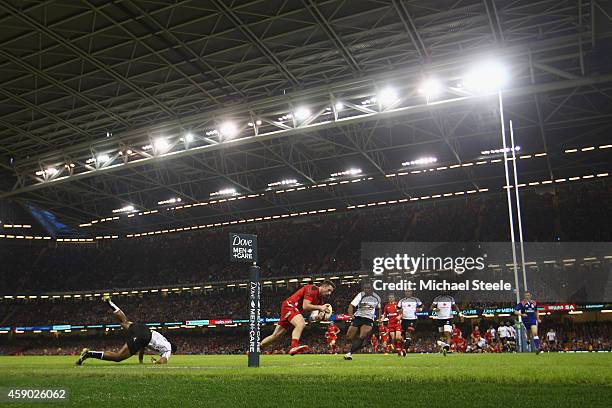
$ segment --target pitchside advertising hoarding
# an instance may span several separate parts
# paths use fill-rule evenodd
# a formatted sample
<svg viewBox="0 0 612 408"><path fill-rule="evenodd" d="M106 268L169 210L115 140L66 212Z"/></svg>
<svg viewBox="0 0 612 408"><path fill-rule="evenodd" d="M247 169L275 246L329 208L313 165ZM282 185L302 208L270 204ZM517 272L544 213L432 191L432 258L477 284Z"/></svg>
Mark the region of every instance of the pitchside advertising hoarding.
<svg viewBox="0 0 612 408"><path fill-rule="evenodd" d="M452 295L456 301L466 304L508 304L516 301L516 288L522 296L526 287L540 303L567 305L591 303L612 303L612 243L524 243L525 264L524 273L519 252L515 278L511 244L498 242L486 243L423 243L401 242L362 243L361 259L362 269L368 272L374 285L374 290L384 295L394 293L400 295L410 289L424 301L443 293Z"/></svg>

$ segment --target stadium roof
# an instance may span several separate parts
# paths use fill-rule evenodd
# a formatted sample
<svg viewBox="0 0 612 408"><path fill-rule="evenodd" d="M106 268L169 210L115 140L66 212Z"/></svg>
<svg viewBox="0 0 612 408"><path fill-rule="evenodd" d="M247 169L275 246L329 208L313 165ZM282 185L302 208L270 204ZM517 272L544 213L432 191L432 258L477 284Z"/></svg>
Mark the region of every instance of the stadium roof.
<svg viewBox="0 0 612 408"><path fill-rule="evenodd" d="M404 198L471 189L498 189L503 183L503 166L476 164L495 156L484 152L501 148L497 93L481 94L465 86L465 73L494 60L507 68L509 80L503 91L506 119L513 120L515 137L526 159L521 161L520 176L526 182L595 174L610 171L610 149L599 149L609 143L612 122L612 11L609 1L540 0L316 1L115 1L92 0L31 2L0 0L0 192L0 199L47 210L86 236L98 233L127 233L323 208L344 208L371 201ZM161 210L148 217L120 217L112 211L130 206L140 213L178 205L158 202L180 198L182 205L212 201L216 192L230 193L223 201L182 211ZM439 80L439 95L424 94L423 81ZM258 195L241 201L231 195L232 188L241 196ZM77 225L109 218L83 230ZM412 161L435 156L435 164ZM352 169L361 173L336 175ZM291 188L291 194L274 192Z"/></svg>

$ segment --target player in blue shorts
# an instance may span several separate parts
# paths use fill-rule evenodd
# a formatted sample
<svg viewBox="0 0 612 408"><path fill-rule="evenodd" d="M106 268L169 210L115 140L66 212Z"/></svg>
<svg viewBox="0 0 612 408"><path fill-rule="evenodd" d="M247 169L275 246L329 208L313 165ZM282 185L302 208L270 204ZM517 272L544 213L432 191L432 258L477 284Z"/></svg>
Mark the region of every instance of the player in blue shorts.
<svg viewBox="0 0 612 408"><path fill-rule="evenodd" d="M540 342L538 334L538 323L541 322L537 308L537 302L532 299L532 295L529 291L525 291L523 300L515 306L515 314L522 317L522 321L525 327L529 345L532 339L536 354L540 354Z"/></svg>

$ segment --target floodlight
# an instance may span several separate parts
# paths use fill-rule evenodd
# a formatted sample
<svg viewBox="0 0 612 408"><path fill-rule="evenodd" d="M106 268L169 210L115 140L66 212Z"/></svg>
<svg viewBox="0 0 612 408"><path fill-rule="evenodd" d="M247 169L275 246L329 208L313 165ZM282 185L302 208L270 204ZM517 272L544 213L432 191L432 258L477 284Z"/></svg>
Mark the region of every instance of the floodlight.
<svg viewBox="0 0 612 408"><path fill-rule="evenodd" d="M496 61L485 61L476 66L465 75L463 79L463 85L466 89L477 92L498 91L502 89L507 84L509 77L507 69L500 63Z"/></svg>
<svg viewBox="0 0 612 408"><path fill-rule="evenodd" d="M220 135L227 138L231 138L237 135L239 131L238 128L234 122L226 121L220 126L219 131Z"/></svg>
<svg viewBox="0 0 612 408"><path fill-rule="evenodd" d="M299 107L294 113L296 119L300 121L302 121L306 119L311 116L311 112L308 108L304 107Z"/></svg>
<svg viewBox="0 0 612 408"><path fill-rule="evenodd" d="M385 107L395 104L399 99L398 94L396 90L390 87L388 87L381 90L378 94L376 99L380 104L381 106Z"/></svg>

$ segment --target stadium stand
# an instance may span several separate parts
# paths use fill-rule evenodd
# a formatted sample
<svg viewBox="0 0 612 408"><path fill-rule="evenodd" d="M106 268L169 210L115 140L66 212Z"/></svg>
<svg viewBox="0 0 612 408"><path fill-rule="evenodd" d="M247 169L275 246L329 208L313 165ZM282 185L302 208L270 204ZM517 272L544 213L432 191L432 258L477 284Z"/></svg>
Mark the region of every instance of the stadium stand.
<svg viewBox="0 0 612 408"><path fill-rule="evenodd" d="M503 196L464 199L438 203L365 211L309 219L305 222L282 221L262 224L240 230L259 235L262 276L309 276L313 274L357 270L360 266L359 252L362 242L388 241L443 242L451 239L456 242L484 242L507 241L508 230ZM105 242L94 245L61 244L49 246L38 243L5 245L0 250L6 266L0 273L0 293L10 294L18 292L34 293L89 289L127 288L240 279L245 277L244 269L230 263L227 251L227 230L187 232L167 236ZM612 219L605 215L612 212L612 188L606 185L591 188L587 185L558 190L557 195L526 193L523 199L525 241L612 241Z"/></svg>

